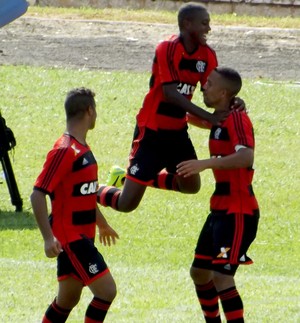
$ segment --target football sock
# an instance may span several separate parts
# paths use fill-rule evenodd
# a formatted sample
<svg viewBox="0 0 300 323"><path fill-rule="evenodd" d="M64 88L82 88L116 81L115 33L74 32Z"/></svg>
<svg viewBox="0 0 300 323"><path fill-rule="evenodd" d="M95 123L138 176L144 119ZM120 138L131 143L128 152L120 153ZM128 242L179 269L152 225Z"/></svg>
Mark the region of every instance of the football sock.
<svg viewBox="0 0 300 323"><path fill-rule="evenodd" d="M196 293L204 315L205 321L211 323L217 323L221 322L220 314L219 311L218 298L218 294L213 282L214 281L211 281L206 284L202 285L199 285L195 284Z"/></svg>
<svg viewBox="0 0 300 323"><path fill-rule="evenodd" d="M118 201L121 191L121 190L113 186L109 186L101 185L98 190L97 195L97 202L103 206L108 206L116 210L118 210Z"/></svg>
<svg viewBox="0 0 300 323"><path fill-rule="evenodd" d="M169 190L178 191L179 191L179 188L177 183L176 178L177 175L172 173L168 173L165 169L158 174L156 179L154 181L152 186L156 188Z"/></svg>
<svg viewBox="0 0 300 323"><path fill-rule="evenodd" d="M104 321L106 315L109 308L111 304L111 302L102 300L102 299L95 297L94 297L87 309L84 323L100 323Z"/></svg>
<svg viewBox="0 0 300 323"><path fill-rule="evenodd" d="M42 323L65 323L71 311L70 309L64 309L59 306L56 304L56 300L53 301L53 302L48 308L43 318Z"/></svg>
<svg viewBox="0 0 300 323"><path fill-rule="evenodd" d="M243 313L243 305L242 300L235 286L230 288L229 288L220 292L219 293L219 297L220 297L224 313L227 320L227 322L242 323L244 322Z"/></svg>

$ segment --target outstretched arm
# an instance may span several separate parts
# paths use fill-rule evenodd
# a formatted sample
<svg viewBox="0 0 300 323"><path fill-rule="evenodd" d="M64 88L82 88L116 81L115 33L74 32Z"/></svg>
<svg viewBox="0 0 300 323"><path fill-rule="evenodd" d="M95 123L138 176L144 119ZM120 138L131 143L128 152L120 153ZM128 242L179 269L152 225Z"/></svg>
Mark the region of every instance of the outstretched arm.
<svg viewBox="0 0 300 323"><path fill-rule="evenodd" d="M197 127L204 129L211 129L212 125L211 123L203 119L189 113L187 113L187 119L188 123Z"/></svg>
<svg viewBox="0 0 300 323"><path fill-rule="evenodd" d="M205 120L212 124L216 125L226 117L230 112L225 112L218 115L212 114L208 112L200 107L196 105L181 94L177 91L177 86L176 82L171 84L167 84L163 85L163 89L165 100L170 103L178 106L188 113L189 113L197 117Z"/></svg>
<svg viewBox="0 0 300 323"><path fill-rule="evenodd" d="M182 162L177 165L177 171L178 175L185 177L191 176L191 175L199 173L207 169L230 169L251 167L253 163L254 155L253 149L249 148L243 147L236 152L230 155L220 158L213 158L201 160L190 160Z"/></svg>

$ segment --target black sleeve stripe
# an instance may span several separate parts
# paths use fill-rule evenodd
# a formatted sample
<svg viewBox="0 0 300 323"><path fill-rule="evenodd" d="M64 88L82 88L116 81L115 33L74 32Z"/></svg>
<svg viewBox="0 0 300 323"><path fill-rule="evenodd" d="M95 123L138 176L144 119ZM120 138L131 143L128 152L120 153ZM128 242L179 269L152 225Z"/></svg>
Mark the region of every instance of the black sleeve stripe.
<svg viewBox="0 0 300 323"><path fill-rule="evenodd" d="M171 41L168 45L167 50L167 58L168 64L172 79L174 80L178 80L179 78L178 74L175 69L174 66L174 53L176 49L177 41L176 43L172 42Z"/></svg>
<svg viewBox="0 0 300 323"><path fill-rule="evenodd" d="M63 158L67 151L67 148L63 148L65 149L61 149L57 150L57 153L50 166L49 171L45 177L42 183L42 187L48 187L48 186L52 179L55 173Z"/></svg>
<svg viewBox="0 0 300 323"><path fill-rule="evenodd" d="M240 112L233 112L234 124L234 125L236 129L237 134L240 141L239 143L246 146L248 145L244 127L243 128L242 113Z"/></svg>

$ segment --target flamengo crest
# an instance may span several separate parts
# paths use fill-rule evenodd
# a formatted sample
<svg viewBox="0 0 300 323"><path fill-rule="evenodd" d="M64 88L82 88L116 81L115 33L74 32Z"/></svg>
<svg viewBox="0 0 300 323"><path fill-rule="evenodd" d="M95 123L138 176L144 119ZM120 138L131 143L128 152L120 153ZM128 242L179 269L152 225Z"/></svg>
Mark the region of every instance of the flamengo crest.
<svg viewBox="0 0 300 323"><path fill-rule="evenodd" d="M201 73L205 72L206 68L206 63L203 61L197 61L196 67L197 71Z"/></svg>

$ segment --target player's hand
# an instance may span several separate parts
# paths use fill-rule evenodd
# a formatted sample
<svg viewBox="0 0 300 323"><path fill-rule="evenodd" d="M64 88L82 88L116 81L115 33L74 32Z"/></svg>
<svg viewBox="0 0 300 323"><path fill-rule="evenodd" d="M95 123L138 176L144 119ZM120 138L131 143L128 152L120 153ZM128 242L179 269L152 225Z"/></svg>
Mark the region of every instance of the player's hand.
<svg viewBox="0 0 300 323"><path fill-rule="evenodd" d="M205 160L187 160L189 161L184 161L178 164L177 167L177 171L178 175L185 177L191 176L192 175L197 174L204 170L208 168L207 161Z"/></svg>
<svg viewBox="0 0 300 323"><path fill-rule="evenodd" d="M99 237L100 243L102 243L105 247L106 245L111 246L111 244L115 244L116 243L116 239L119 239L119 236L117 232L108 225L100 227L99 228Z"/></svg>
<svg viewBox="0 0 300 323"><path fill-rule="evenodd" d="M232 100L232 104L230 108L233 110L243 111L247 112L246 105L243 99L239 98L240 97L236 97Z"/></svg>
<svg viewBox="0 0 300 323"><path fill-rule="evenodd" d="M52 258L57 257L63 250L60 242L54 237L53 238L45 241L44 246L45 253L47 257Z"/></svg>

